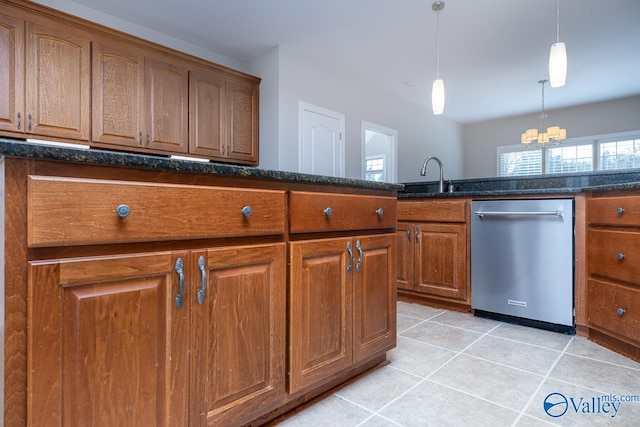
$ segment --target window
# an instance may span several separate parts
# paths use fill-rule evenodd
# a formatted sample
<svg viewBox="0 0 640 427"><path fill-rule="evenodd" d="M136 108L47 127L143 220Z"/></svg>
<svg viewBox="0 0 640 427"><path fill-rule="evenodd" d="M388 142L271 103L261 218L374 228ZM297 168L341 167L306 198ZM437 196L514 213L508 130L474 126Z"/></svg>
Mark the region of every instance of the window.
<svg viewBox="0 0 640 427"><path fill-rule="evenodd" d="M593 143L588 143L569 146L562 145L546 149L546 173L550 174L559 173L567 173L589 171L593 171Z"/></svg>
<svg viewBox="0 0 640 427"><path fill-rule="evenodd" d="M636 139L632 139L615 141L600 142L599 147L599 157L598 168L602 170L622 169L635 168L640 168L640 138Z"/></svg>
<svg viewBox="0 0 640 427"><path fill-rule="evenodd" d="M640 131L596 136L565 141L560 145L546 148L529 149L521 144L497 147L498 161L498 176L514 176L571 173L599 170L612 170L619 169L640 168Z"/></svg>
<svg viewBox="0 0 640 427"><path fill-rule="evenodd" d="M542 149L528 149L524 150L499 152L499 165L500 169L499 176L511 176L534 175L542 173Z"/></svg>
<svg viewBox="0 0 640 427"><path fill-rule="evenodd" d="M385 155L379 156L372 156L366 158L366 174L365 179L371 181L376 181L380 182L385 181L386 174L385 171Z"/></svg>

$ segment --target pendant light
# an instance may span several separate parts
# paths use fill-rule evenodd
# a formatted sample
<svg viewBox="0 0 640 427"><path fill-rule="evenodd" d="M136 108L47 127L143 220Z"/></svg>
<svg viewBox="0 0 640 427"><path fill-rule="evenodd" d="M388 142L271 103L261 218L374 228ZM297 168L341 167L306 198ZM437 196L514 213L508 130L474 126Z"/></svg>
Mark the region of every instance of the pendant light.
<svg viewBox="0 0 640 427"><path fill-rule="evenodd" d="M436 78L433 82L432 89L432 109L434 115L438 115L443 114L444 110L445 97L444 84L443 80L439 77L439 12L444 8L445 4L443 1L437 1L432 4L432 10L436 12L437 17L436 30Z"/></svg>
<svg viewBox="0 0 640 427"><path fill-rule="evenodd" d="M565 43L559 41L559 0L557 0L556 15L556 43L553 44L550 49L549 62L549 79L551 87L559 87L564 86L566 82L567 66L567 55Z"/></svg>
<svg viewBox="0 0 640 427"><path fill-rule="evenodd" d="M529 148L536 148L556 145L560 144L562 140L566 139L566 129L556 126L552 126L547 128L546 124L547 114L545 113L544 100L544 86L549 80L541 80L537 82L542 85L542 108L539 117L539 124L538 129L533 128L527 130L521 134L521 142Z"/></svg>

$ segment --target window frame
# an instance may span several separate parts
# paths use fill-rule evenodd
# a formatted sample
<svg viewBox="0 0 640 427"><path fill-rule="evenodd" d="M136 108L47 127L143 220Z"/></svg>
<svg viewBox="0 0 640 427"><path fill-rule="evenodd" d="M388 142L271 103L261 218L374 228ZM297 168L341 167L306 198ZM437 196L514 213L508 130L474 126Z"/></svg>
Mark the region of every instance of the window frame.
<svg viewBox="0 0 640 427"><path fill-rule="evenodd" d="M621 171L635 169L639 168L615 169L601 169L600 164L601 144L608 142L615 142L632 139L635 140L640 140L640 130L589 136L573 138L563 141L562 144L549 147L543 147L535 148L542 150L541 157L541 174L521 175L502 175L501 155L507 153L534 150L526 147L524 144L517 144L502 146L498 146L496 152L496 177L517 177L555 175L595 172L602 171ZM548 150L558 147L567 147L585 145L591 144L592 150L592 163L593 167L591 171L573 171L549 173L548 157Z"/></svg>

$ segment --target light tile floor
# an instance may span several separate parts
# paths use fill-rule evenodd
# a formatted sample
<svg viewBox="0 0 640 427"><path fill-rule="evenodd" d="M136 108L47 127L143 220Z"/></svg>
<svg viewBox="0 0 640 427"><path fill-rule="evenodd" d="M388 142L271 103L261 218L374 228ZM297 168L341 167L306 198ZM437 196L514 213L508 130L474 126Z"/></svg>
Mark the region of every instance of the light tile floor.
<svg viewBox="0 0 640 427"><path fill-rule="evenodd" d="M584 338L525 327L419 305L398 302L398 347L388 353L389 364L364 375L336 392L281 422L280 426L344 427L355 426L492 426L640 426L640 364L597 345ZM622 395L636 402L619 402ZM544 407L545 399L550 405L546 413ZM619 400L613 403L612 396Z"/></svg>

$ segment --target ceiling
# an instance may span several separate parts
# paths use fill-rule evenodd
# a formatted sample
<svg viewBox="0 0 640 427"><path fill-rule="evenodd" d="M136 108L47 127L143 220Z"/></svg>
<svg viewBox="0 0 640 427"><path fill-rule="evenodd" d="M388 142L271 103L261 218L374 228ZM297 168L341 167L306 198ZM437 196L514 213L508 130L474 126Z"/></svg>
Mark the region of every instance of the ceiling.
<svg viewBox="0 0 640 427"><path fill-rule="evenodd" d="M433 0L111 0L43 0L38 2L58 8L59 4L79 4L163 33L241 62L250 60L277 46L284 46L336 70L430 109L431 84L436 74L436 12L432 11ZM440 13L440 77L444 79L446 91L445 117L458 122L467 123L539 111L541 104L541 88L537 81L548 77L548 50L556 38L556 0L445 0L445 7ZM563 88L545 88L545 108L552 109L613 99L640 94L640 0L560 0L560 40L566 43L568 55L567 83Z"/></svg>

